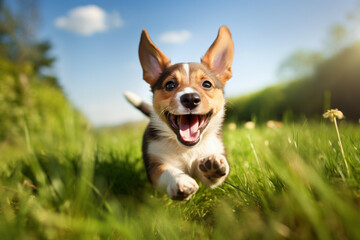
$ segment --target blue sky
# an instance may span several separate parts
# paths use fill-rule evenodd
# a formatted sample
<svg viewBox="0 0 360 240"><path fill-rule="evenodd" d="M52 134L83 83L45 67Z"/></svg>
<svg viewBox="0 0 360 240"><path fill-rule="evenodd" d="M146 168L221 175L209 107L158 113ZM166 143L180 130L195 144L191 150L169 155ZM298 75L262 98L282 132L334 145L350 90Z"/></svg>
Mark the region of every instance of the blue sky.
<svg viewBox="0 0 360 240"><path fill-rule="evenodd" d="M108 0L96 1L73 0L53 1L42 0L39 7L41 18L40 38L50 40L53 45L53 53L57 58L54 71L69 98L89 119L95 125L111 125L144 118L141 114L127 103L122 94L126 89L135 92L147 101L151 101L150 87L142 80L142 72L138 58L138 45L142 29L147 29L153 41L173 62L198 62L216 37L218 29L221 25L227 25L232 33L235 47L235 53L233 65L233 77L227 84L225 90L226 96L235 96L254 91L278 82L276 74L280 63L297 49L319 50L323 48L327 33L332 25L345 22L347 14L352 11L359 2L355 0L335 1L312 0L294 1L277 0L271 1L228 1L199 1L112 1Z"/></svg>

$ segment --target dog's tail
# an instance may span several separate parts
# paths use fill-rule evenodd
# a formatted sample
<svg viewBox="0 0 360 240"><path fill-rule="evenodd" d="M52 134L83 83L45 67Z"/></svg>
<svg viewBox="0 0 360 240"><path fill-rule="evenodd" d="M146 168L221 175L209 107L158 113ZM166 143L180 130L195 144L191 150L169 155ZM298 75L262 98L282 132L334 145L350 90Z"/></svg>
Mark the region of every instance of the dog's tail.
<svg viewBox="0 0 360 240"><path fill-rule="evenodd" d="M152 110L152 106L149 104L143 101L139 96L132 92L128 91L124 92L124 95L129 102L138 109L144 114L149 117Z"/></svg>

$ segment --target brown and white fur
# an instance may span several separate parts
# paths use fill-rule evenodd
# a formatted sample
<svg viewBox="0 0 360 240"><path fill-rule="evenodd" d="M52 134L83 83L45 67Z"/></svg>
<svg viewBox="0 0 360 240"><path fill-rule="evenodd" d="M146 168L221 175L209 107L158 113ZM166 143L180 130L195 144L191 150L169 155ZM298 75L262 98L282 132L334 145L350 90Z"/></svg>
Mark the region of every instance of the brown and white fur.
<svg viewBox="0 0 360 240"><path fill-rule="evenodd" d="M231 67L234 49L233 43L230 32L226 26L221 26L216 39L199 63L180 63L172 65L169 60L154 44L149 37L147 31L143 30L139 47L139 56L143 72L143 78L151 87L153 94L153 108L132 93L128 92L124 94L130 102L144 113L150 117L150 121L143 138L143 156L148 178L158 191L167 193L172 199L181 200L189 200L199 187L195 179L199 180L203 185L213 188L218 186L224 182L229 173L229 166L227 162L225 150L222 140L222 133L221 129L224 116L224 108L225 102L223 89L226 82L232 77Z"/></svg>

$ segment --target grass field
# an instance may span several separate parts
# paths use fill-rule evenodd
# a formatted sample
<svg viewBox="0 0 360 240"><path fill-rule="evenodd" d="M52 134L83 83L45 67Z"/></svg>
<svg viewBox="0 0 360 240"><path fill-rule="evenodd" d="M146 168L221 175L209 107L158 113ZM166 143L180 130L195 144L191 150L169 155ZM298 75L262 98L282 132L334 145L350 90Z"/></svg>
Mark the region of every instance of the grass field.
<svg viewBox="0 0 360 240"><path fill-rule="evenodd" d="M44 133L33 132L24 127L24 141L27 146L19 150L1 145L0 178L0 239L7 239L285 239L360 239L360 125L342 122L339 127L345 154L344 160L340 150L334 125L325 121L320 123L304 122L275 129L259 126L252 130L239 127L235 130L230 130L225 126L224 138L231 170L227 183L213 190L200 186L199 190L189 202L177 202L155 192L147 181L141 157L141 139L145 125L115 129L107 129L93 133L77 134L70 128L63 139L54 138ZM349 166L349 172L345 166L345 160Z"/></svg>

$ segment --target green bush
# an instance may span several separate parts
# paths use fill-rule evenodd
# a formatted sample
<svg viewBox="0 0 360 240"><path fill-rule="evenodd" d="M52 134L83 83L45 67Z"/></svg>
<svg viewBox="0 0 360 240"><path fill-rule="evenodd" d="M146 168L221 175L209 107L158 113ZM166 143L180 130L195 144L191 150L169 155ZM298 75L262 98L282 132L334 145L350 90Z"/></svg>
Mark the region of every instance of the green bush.
<svg viewBox="0 0 360 240"><path fill-rule="evenodd" d="M37 138L52 140L59 139L64 140L71 139L82 133L88 124L87 120L83 117L81 113L75 109L73 107L66 97L61 88L46 81L42 81L41 77L28 71L24 68L20 69L14 64L4 59L0 59L0 144L5 145L23 146L26 132L33 136L35 142Z"/></svg>
<svg viewBox="0 0 360 240"><path fill-rule="evenodd" d="M357 106L360 101L360 43L355 43L338 54L323 62L317 67L315 73L311 76L304 79L299 79L266 88L258 92L236 98L229 99L227 112L228 120L235 121L247 121L256 119L256 121L263 122L271 119L276 120L291 121L301 119L304 117L318 119L324 111L330 108L337 108L341 110L349 120L358 120L360 117L360 108Z"/></svg>

